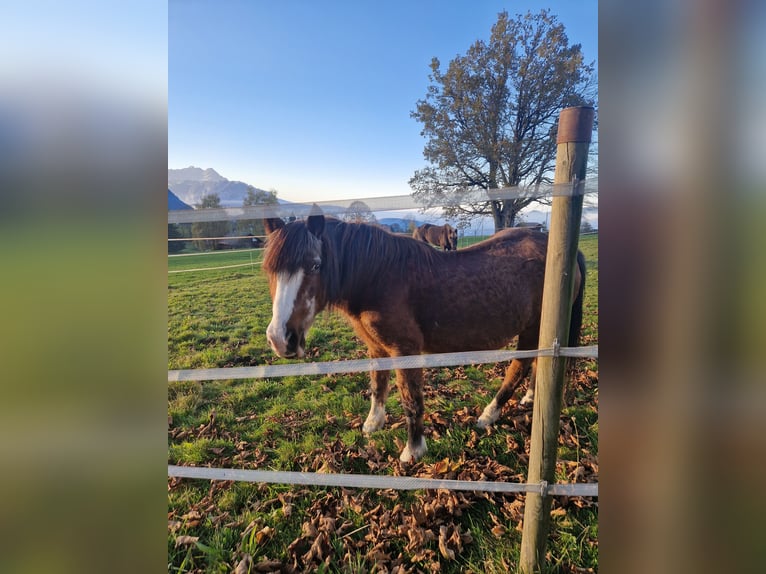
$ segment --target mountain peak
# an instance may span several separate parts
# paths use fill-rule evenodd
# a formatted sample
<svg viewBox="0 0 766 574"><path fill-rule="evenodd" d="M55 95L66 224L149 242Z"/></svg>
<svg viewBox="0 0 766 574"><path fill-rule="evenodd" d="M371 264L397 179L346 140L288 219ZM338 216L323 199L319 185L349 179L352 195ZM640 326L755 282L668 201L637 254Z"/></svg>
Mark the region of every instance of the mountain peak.
<svg viewBox="0 0 766 574"><path fill-rule="evenodd" d="M249 190L264 191L243 182L229 180L221 175L212 168L203 169L195 166L190 166L182 169L168 169L168 186L179 199L188 205L195 205L200 204L205 196L215 194L219 196L222 207L238 207L243 205L244 199L247 195Z"/></svg>
<svg viewBox="0 0 766 574"><path fill-rule="evenodd" d="M190 166L182 169L168 169L168 180L169 184L177 183L185 181L210 182L223 182L228 180L219 174L212 168L203 169L195 166Z"/></svg>

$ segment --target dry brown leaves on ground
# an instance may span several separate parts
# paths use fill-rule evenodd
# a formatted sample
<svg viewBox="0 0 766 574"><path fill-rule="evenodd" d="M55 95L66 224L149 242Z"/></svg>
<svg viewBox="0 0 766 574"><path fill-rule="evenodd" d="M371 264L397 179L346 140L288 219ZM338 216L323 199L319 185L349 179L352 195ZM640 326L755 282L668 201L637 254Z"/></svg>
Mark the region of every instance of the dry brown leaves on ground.
<svg viewBox="0 0 766 574"><path fill-rule="evenodd" d="M274 572L291 573L314 572L323 565L340 570L357 570L361 562L369 572L438 572L446 562L459 561L475 541L460 519L464 514L483 507L481 519L488 519L492 535L501 540L519 536L523 515L523 497L519 495L478 492L428 490L407 494L390 491L296 489L270 498L268 486L262 485L257 491L264 496L248 503L252 510L260 512L281 507L283 517L302 520L300 534L286 546L271 551L280 553L279 559L262 556L255 558L244 551L244 539L250 539L267 549L277 527L257 520L245 525L218 509L216 501L222 491L231 487L231 481L212 481L206 496L180 516L168 514L168 528L171 533L186 532L208 518L213 524L240 529L243 546L231 566L234 572ZM492 456L478 455L476 449L483 437L498 432L504 432L506 452L514 452L523 470L528 453L531 412L514 410L513 416L507 410L496 427L486 433L473 431L460 458L404 466L372 438L362 446L344 444L340 439L328 440L324 447L300 456L294 461L296 468L306 472L361 472L456 480L525 482L525 474L498 463ZM248 444L219 426L213 411L207 423L186 431L170 428L169 435L174 439L209 437L230 440L236 451L235 455L212 451L219 456L214 465L257 468L266 461L265 446ZM572 418L562 416L561 444L579 453L576 461L559 461L558 468L572 482L597 482L598 463ZM426 415L428 435L435 440L452 425L473 425L479 412L465 408L447 417L436 409ZM585 498L555 498L553 506L554 514L571 505L575 507L591 506L593 502ZM286 413L280 425L298 432L307 413ZM198 538L179 534L175 539L177 546L194 546ZM585 385L597 384L597 374L586 373L579 383ZM348 416L349 426L361 425L361 419ZM181 484L181 479L169 479L169 490ZM389 420L389 425L396 425L400 420ZM305 500L313 500L306 509Z"/></svg>

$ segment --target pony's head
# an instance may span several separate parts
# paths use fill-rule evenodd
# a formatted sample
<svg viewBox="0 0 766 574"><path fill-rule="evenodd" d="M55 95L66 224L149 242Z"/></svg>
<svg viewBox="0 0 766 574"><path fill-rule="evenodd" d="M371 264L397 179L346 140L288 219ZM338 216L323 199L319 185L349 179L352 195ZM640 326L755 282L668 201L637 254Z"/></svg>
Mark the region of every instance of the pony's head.
<svg viewBox="0 0 766 574"><path fill-rule="evenodd" d="M322 242L320 238L324 230L325 222L324 215L310 215L306 222L296 221L286 225L281 219L265 219L264 225L269 237L262 268L267 272L273 305L272 318L267 330L267 339L274 352L282 358L305 357L306 334L313 323L315 316L325 306L320 277L322 262Z"/></svg>
<svg viewBox="0 0 766 574"><path fill-rule="evenodd" d="M445 224L445 230L447 234L447 250L457 250L458 240L458 231L450 226L449 224Z"/></svg>

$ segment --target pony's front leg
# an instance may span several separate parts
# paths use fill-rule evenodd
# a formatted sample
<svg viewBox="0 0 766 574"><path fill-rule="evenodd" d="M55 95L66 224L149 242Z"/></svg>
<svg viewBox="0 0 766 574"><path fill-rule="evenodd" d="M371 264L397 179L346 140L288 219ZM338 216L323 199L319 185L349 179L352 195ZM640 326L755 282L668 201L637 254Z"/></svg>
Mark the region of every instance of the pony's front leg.
<svg viewBox="0 0 766 574"><path fill-rule="evenodd" d="M386 420L386 414L385 405L389 390L389 379L390 371L371 371L371 406L369 414L364 424L362 429L365 434L371 433L384 427Z"/></svg>
<svg viewBox="0 0 766 574"><path fill-rule="evenodd" d="M400 461L407 463L416 461L428 452L424 434L424 404L422 388L423 374L422 369L397 370L397 386L399 390L401 403L405 413L408 435L408 441L400 456Z"/></svg>
<svg viewBox="0 0 766 574"><path fill-rule="evenodd" d="M534 359L514 359L508 367L503 384L493 400L486 407L477 421L476 426L481 429L483 429L495 423L499 417L503 407L511 397L517 387L521 383Z"/></svg>

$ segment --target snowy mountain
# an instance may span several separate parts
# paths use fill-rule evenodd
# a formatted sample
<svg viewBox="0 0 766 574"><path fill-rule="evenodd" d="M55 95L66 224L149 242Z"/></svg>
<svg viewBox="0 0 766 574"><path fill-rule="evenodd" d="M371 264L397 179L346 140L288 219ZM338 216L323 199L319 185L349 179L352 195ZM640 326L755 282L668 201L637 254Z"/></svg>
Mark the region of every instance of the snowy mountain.
<svg viewBox="0 0 766 574"><path fill-rule="evenodd" d="M246 183L238 181L230 181L211 168L205 169L191 166L183 169L168 169L168 185L183 202L192 206L200 203L205 195L217 194L220 198L222 207L241 207L250 187L259 192L259 189Z"/></svg>
<svg viewBox="0 0 766 574"><path fill-rule="evenodd" d="M226 179L211 168L204 169L192 166L182 169L168 169L168 182L172 184L185 181L226 181Z"/></svg>

